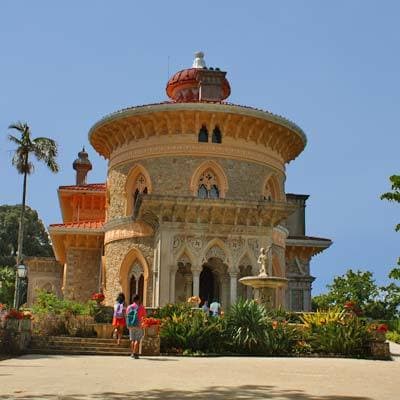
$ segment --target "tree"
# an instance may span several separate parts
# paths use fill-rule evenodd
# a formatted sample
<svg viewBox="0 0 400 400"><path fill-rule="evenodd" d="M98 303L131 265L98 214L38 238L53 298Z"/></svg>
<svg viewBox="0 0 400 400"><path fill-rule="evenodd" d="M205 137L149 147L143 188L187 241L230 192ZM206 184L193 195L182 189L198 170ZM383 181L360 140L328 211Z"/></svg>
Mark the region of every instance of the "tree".
<svg viewBox="0 0 400 400"><path fill-rule="evenodd" d="M18 244L17 235L21 210L21 205L2 205L0 208L0 280L1 284L0 291L0 303L5 303L11 306L15 287L15 275L14 268ZM24 215L24 256L35 256L52 257L54 254L45 228L36 211L27 206Z"/></svg>
<svg viewBox="0 0 400 400"><path fill-rule="evenodd" d="M339 305L344 305L348 301L354 301L358 306L362 307L374 300L377 296L379 292L378 288L373 279L373 274L369 271L363 272L358 270L355 272L350 268L345 275L336 277L331 285L327 285L329 291L328 295L333 303Z"/></svg>
<svg viewBox="0 0 400 400"><path fill-rule="evenodd" d="M8 139L13 143L17 145L12 161L18 172L23 175L22 205L18 233L18 240L16 265L19 265L22 259L23 251L23 242L24 220L26 198L27 176L33 172L34 168L33 164L30 160L30 156L34 156L39 161L43 161L52 172L56 173L59 169L56 159L58 149L55 141L45 137L39 137L32 140L30 128L26 123L18 122L9 126L9 129L14 129L20 133L20 138L8 134ZM18 279L16 275L16 283L14 301L14 307L17 307L17 285Z"/></svg>
<svg viewBox="0 0 400 400"><path fill-rule="evenodd" d="M392 192L387 192L381 195L381 200L385 200L392 201L399 203L400 203L400 175L393 175L388 179L390 179ZM400 279L400 256L397 261L397 267L394 267L390 273L389 272L389 277L393 279ZM395 228L396 232L400 231L400 224L397 224Z"/></svg>

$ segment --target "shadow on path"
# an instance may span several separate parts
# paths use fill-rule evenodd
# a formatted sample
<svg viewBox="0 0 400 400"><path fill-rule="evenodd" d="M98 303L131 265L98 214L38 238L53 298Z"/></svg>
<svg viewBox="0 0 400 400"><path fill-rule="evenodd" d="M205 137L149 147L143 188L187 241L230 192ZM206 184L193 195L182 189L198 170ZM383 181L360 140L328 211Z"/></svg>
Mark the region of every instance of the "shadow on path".
<svg viewBox="0 0 400 400"><path fill-rule="evenodd" d="M234 387L216 386L206 388L193 392L181 390L163 389L144 391L132 391L123 393L107 392L84 395L75 394L63 396L54 394L44 394L32 395L21 393L15 393L12 395L0 395L0 400L11 399L26 399L75 400L96 400L100 399L119 400L143 399L144 400L195 400L215 400L238 399L260 399L315 400L371 400L373 398L356 396L326 395L312 395L299 390L286 390L277 388L273 386L247 385Z"/></svg>

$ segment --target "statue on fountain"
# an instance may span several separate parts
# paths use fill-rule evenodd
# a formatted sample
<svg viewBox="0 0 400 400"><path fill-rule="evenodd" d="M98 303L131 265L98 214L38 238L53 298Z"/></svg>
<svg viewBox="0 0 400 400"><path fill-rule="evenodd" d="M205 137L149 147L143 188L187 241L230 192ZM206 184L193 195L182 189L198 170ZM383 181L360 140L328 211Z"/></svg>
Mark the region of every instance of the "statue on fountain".
<svg viewBox="0 0 400 400"><path fill-rule="evenodd" d="M263 248L260 249L260 255L259 255L257 263L260 264L259 276L268 276L267 270L268 258L268 252L270 251L271 247L270 245L267 249L267 250Z"/></svg>

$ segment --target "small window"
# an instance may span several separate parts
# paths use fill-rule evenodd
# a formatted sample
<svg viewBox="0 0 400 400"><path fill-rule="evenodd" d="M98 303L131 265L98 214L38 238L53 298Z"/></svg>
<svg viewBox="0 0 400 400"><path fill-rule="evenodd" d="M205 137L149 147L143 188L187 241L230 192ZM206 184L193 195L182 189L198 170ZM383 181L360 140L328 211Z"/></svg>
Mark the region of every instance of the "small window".
<svg viewBox="0 0 400 400"><path fill-rule="evenodd" d="M198 197L204 199L208 198L213 199L217 199L221 196L218 187L218 183L215 175L213 171L207 168L200 177L198 183Z"/></svg>
<svg viewBox="0 0 400 400"><path fill-rule="evenodd" d="M201 185L198 190L198 197L201 198L206 198L208 197L208 193L207 188L203 185Z"/></svg>
<svg viewBox="0 0 400 400"><path fill-rule="evenodd" d="M212 136L212 143L222 143L221 131L220 130L218 126L216 126L213 131Z"/></svg>
<svg viewBox="0 0 400 400"><path fill-rule="evenodd" d="M198 136L198 142L208 142L208 131L205 125L203 125L200 130Z"/></svg>
<svg viewBox="0 0 400 400"><path fill-rule="evenodd" d="M209 195L209 197L215 199L215 198L219 198L219 191L216 185L213 185L210 190Z"/></svg>

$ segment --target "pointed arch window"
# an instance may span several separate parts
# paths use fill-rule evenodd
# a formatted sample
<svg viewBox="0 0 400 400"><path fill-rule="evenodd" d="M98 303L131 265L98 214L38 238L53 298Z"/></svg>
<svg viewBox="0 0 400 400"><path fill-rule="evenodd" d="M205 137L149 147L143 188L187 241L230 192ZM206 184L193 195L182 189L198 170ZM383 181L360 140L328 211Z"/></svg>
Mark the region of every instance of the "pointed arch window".
<svg viewBox="0 0 400 400"><path fill-rule="evenodd" d="M222 137L221 132L218 126L215 126L215 127L212 134L212 143L222 143Z"/></svg>
<svg viewBox="0 0 400 400"><path fill-rule="evenodd" d="M137 178L133 187L133 205L132 210L134 210L135 205L140 194L147 194L148 192L148 187L145 176L143 174L139 174Z"/></svg>
<svg viewBox="0 0 400 400"><path fill-rule="evenodd" d="M132 301L132 299L135 294L138 294L140 298L140 301L143 302L144 284L144 276L143 269L141 265L137 260L132 267L131 269L130 276L130 297L129 301Z"/></svg>
<svg viewBox="0 0 400 400"><path fill-rule="evenodd" d="M216 199L220 197L220 192L218 182L215 173L210 169L206 169L200 177L198 183L198 198L209 198Z"/></svg>
<svg viewBox="0 0 400 400"><path fill-rule="evenodd" d="M205 125L202 125L202 126L199 132L198 137L198 142L208 142L208 135L209 137L208 131Z"/></svg>

